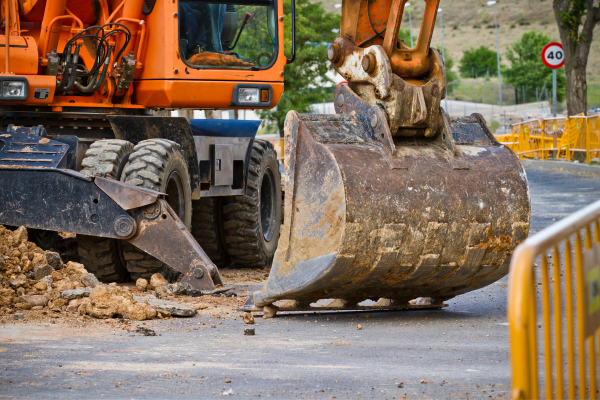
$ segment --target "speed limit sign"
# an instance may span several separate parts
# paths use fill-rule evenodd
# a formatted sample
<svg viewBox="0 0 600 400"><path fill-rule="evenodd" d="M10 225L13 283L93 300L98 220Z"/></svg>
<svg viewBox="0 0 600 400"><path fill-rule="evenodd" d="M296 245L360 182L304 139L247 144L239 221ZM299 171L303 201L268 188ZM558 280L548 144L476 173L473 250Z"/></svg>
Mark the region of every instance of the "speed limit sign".
<svg viewBox="0 0 600 400"><path fill-rule="evenodd" d="M564 64L564 53L563 48L561 43L553 42L548 44L543 48L541 56L544 63L547 67L554 69L561 68Z"/></svg>

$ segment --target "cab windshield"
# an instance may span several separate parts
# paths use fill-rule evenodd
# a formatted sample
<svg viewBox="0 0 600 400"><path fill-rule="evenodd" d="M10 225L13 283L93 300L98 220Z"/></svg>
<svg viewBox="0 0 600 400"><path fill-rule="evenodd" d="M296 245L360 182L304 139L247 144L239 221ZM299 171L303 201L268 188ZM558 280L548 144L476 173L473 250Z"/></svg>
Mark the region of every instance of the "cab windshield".
<svg viewBox="0 0 600 400"><path fill-rule="evenodd" d="M189 67L201 68L261 69L270 67L276 57L277 44L276 23L276 13L273 1L251 0L240 0L234 4L197 1L179 1L179 51L183 59Z"/></svg>

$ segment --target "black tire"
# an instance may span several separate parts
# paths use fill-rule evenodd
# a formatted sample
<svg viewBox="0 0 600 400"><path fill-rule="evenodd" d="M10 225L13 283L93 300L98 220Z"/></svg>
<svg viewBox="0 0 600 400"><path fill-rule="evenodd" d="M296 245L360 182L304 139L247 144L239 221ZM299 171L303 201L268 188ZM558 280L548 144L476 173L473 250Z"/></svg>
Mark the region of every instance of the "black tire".
<svg viewBox="0 0 600 400"><path fill-rule="evenodd" d="M34 243L43 250L49 250L55 247L59 237L58 232L31 228L27 230L28 234L28 240Z"/></svg>
<svg viewBox="0 0 600 400"><path fill-rule="evenodd" d="M192 227L191 232L193 236L214 264L219 268L228 266L229 262L229 258L222 239L222 197L206 197L192 201Z"/></svg>
<svg viewBox="0 0 600 400"><path fill-rule="evenodd" d="M140 142L136 145L123 172L121 181L137 186L155 190L167 194L167 201L186 227L190 230L192 214L191 187L187 164L180 146L175 142L164 139L149 139ZM167 280L174 280L178 277L178 273L153 257L128 244L123 244L123 253L127 268L133 279L144 278L149 279L153 273L162 273Z"/></svg>
<svg viewBox="0 0 600 400"><path fill-rule="evenodd" d="M83 235L77 235L78 247L78 253L86 269L96 275L98 279L104 282L124 282L129 280L129 276L123 256L122 247L120 240ZM112 179L119 180L125 165L134 148L132 143L124 140L111 139L95 141L86 152L86 156L82 161L83 168L80 172L88 176L100 176Z"/></svg>
<svg viewBox="0 0 600 400"><path fill-rule="evenodd" d="M236 267L257 268L270 267L277 247L282 219L282 198L281 181L277 159L277 155L271 143L263 140L255 140L253 145L248 173L246 196L224 197L223 216L223 223L227 252L231 261Z"/></svg>

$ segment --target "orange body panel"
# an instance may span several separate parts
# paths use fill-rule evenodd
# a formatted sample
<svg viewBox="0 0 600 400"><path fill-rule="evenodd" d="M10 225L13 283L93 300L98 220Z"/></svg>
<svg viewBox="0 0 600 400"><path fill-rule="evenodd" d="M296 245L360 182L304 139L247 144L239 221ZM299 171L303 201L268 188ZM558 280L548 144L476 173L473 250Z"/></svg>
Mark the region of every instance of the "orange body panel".
<svg viewBox="0 0 600 400"><path fill-rule="evenodd" d="M199 68L187 65L181 58L179 51L179 1L157 1L150 15L141 15L142 0L82 0L8 0L13 6L12 11L19 4L19 15L10 14L11 26L20 23L30 36L23 37L17 29L11 33L9 55L9 76L25 76L29 82L29 98L25 101L0 102L7 105L34 105L45 104L56 107L77 107L88 106L106 108L203 108L208 109L229 108L234 86L239 83L270 84L273 90L272 108L276 105L283 91L283 73L286 62L283 43L282 0L276 0L276 24L278 44L276 58L269 68L255 71L216 66ZM137 61L133 83L125 90L116 87L119 77L119 71L114 70L114 65L121 66L121 60L114 60L114 50L106 80L96 92L86 95L55 93L57 86L57 77L45 75L48 64L47 55L56 47L60 56L67 42L83 28L96 24L103 24L108 21L123 23L130 28L133 37L122 56L128 55L130 50ZM80 61L89 69L94 65L94 57L81 42ZM32 99L35 88L51 88L51 95L46 99ZM2 44L6 35L0 35L0 72L4 68L6 51ZM110 37L116 47L123 43L122 33ZM0 0L0 8L4 11L6 0Z"/></svg>
<svg viewBox="0 0 600 400"><path fill-rule="evenodd" d="M135 103L149 108L150 103L153 107L166 107L185 108L185 105L193 103L199 108L207 109L216 108L237 108L235 107L230 107L234 86L241 82L235 81L163 80L158 81L153 80L135 81ZM273 90L272 108L277 104L283 92L283 83L261 82L256 83L270 83Z"/></svg>
<svg viewBox="0 0 600 400"><path fill-rule="evenodd" d="M15 74L28 75L36 75L38 72L38 54L37 45L33 37L17 36L10 36L10 51L9 55L11 72ZM0 36L0 64L2 72L5 64L5 35Z"/></svg>
<svg viewBox="0 0 600 400"><path fill-rule="evenodd" d="M19 6L21 13L21 20L24 22L42 22L44 15L47 0L18 0ZM86 24L93 24L96 20L98 10L93 5L93 0L67 0L66 7ZM51 0L49 1L53 2L56 0Z"/></svg>
<svg viewBox="0 0 600 400"><path fill-rule="evenodd" d="M377 32L381 32L387 26L388 18L391 7L392 0L369 0L369 11L373 25ZM355 38L355 42L357 45L374 36L375 33L369 22L367 11L367 2L363 1L360 5L360 10L358 15L357 28ZM374 39L369 41L365 44L366 46L377 45L382 45L384 39L377 37ZM385 37L385 32L380 35Z"/></svg>

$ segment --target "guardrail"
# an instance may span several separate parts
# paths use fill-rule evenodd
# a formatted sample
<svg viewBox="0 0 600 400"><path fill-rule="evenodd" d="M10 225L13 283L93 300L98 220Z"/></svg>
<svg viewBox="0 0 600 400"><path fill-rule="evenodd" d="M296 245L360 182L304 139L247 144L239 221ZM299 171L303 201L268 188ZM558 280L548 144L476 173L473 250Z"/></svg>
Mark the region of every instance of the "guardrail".
<svg viewBox="0 0 600 400"><path fill-rule="evenodd" d="M512 376L512 397L516 399L539 399L539 383L540 377L538 363L542 364L544 397L549 399L576 398L596 398L600 371L597 371L596 363L600 360L600 353L596 346L596 337L600 340L600 216L600 201L588 206L527 239L516 249L511 262L509 285L508 314ZM542 353L538 351L538 335L542 342ZM538 305L541 306L541 321L538 322ZM539 266L534 264L539 259ZM551 267L548 259L552 259Z"/></svg>
<svg viewBox="0 0 600 400"><path fill-rule="evenodd" d="M575 152L585 153L587 163L591 163L592 159L600 155L600 116L589 116L577 115L577 116L541 119L536 119L511 125L511 134L497 136L498 140L515 151L521 159L526 158L535 158L546 160L553 151L557 151L557 157L563 157L570 162Z"/></svg>

